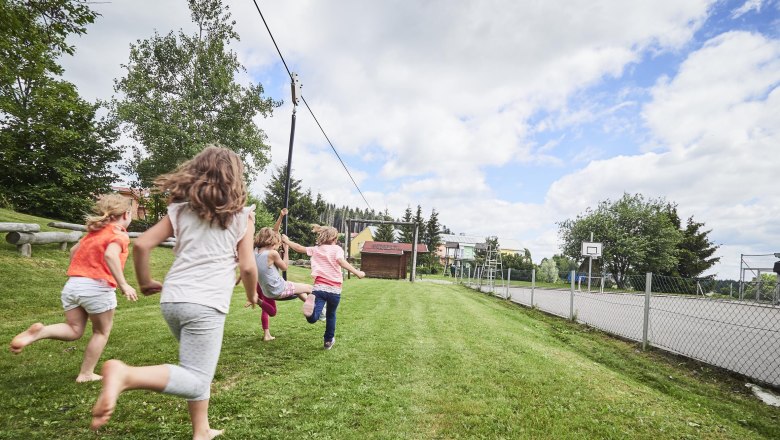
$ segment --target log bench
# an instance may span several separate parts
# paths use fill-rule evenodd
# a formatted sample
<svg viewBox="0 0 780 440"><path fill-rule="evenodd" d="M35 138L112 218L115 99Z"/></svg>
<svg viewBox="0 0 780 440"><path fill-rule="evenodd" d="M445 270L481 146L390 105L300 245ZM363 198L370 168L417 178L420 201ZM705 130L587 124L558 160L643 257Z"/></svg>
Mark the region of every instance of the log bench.
<svg viewBox="0 0 780 440"><path fill-rule="evenodd" d="M10 231L6 236L6 241L11 244L16 245L22 256L31 257L31 244L40 244L61 243L61 250L67 250L68 243L73 243L78 242L83 233L79 232L28 232Z"/></svg>

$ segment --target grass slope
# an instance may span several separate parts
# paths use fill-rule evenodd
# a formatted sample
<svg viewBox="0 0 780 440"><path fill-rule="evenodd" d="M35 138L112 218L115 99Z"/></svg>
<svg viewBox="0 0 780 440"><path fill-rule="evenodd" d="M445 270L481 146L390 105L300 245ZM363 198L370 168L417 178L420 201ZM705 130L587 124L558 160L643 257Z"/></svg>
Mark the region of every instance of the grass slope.
<svg viewBox="0 0 780 440"><path fill-rule="evenodd" d="M453 285L353 279L347 282L338 314L337 343L331 351L322 350L323 323L310 325L300 316L300 301L279 302L279 315L270 321L276 341L262 343L258 309L243 309L243 293L236 289L227 322L221 359L212 389L211 416L213 428L227 428L225 439L306 438L338 439L457 438L697 438L728 439L780 438L780 409L765 406L744 392L741 381L658 353L638 353L635 346L584 328ZM69 439L87 438L91 407L100 385L74 383L87 337L75 342L41 341L27 348L20 356L0 353L0 439L58 438ZM67 255L55 247L35 246L32 259L22 259L9 244L0 244L0 340L7 341L34 321L60 322L59 290L64 283ZM120 297L113 332L103 359L118 358L135 365L176 362L177 346L161 317L156 296L130 303ZM184 400L140 390L123 394L115 415L100 437L108 439L187 439L191 433ZM173 259L170 249L159 249L154 252L154 274L161 279ZM289 273L292 280L309 282L308 273L293 267ZM1 210L0 221L9 221Z"/></svg>

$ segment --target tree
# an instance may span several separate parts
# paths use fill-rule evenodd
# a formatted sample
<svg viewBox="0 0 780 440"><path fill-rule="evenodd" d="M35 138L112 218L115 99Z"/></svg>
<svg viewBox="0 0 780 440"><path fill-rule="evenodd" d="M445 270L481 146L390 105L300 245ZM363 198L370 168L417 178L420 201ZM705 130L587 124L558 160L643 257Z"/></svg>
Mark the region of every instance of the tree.
<svg viewBox="0 0 780 440"><path fill-rule="evenodd" d="M398 240L399 243L412 243L414 238L414 225L402 225L400 228L400 234ZM408 205L403 216L400 222L411 223L413 220L412 213L411 209Z"/></svg>
<svg viewBox="0 0 780 440"><path fill-rule="evenodd" d="M421 205L418 205L416 211L414 218L411 220L415 223L417 231L417 243L424 243L426 240L426 236L425 219L423 218ZM412 235L414 235L414 230L412 230ZM414 237L412 236L412 240L413 242Z"/></svg>
<svg viewBox="0 0 780 440"><path fill-rule="evenodd" d="M301 188L301 181L291 176L290 183L288 225L287 234L291 239L304 245L314 245L315 237L311 229L311 224L316 222L318 218L315 203L312 199L312 195L310 190L303 192ZM284 205L284 197L286 180L286 163L277 167L266 187L263 203L266 209L275 220Z"/></svg>
<svg viewBox="0 0 780 440"><path fill-rule="evenodd" d="M395 241L395 229L394 225L390 224L380 224L377 228L376 235L374 238L375 241L380 242L389 242L391 243ZM388 221L392 221L392 217L389 214L387 210L385 210L383 220Z"/></svg>
<svg viewBox="0 0 780 440"><path fill-rule="evenodd" d="M435 252L439 245L441 245L440 229L440 225L438 221L438 214L435 209L432 209L431 214L428 220L425 225L425 244L427 245L430 252Z"/></svg>
<svg viewBox="0 0 780 440"><path fill-rule="evenodd" d="M173 170L176 166L200 152L206 145L214 143L227 147L239 154L244 160L247 176L253 175L268 163L265 133L254 124L253 119L258 113L267 118L279 103L263 96L264 90L261 84L242 86L235 82L235 74L246 70L239 62L235 53L228 48L232 41L240 40L227 7L223 7L221 0L188 0L192 18L198 29L192 36L181 31L161 36L156 31L153 37L131 45L128 63L122 66L126 72L124 77L115 82L115 92L122 95L113 101L114 114L128 135L141 145L133 147L133 158L125 169L137 177L136 184L147 188L156 176Z"/></svg>
<svg viewBox="0 0 780 440"><path fill-rule="evenodd" d="M626 275L648 272L660 273L671 269L677 265L676 248L681 239L681 235L666 213L666 203L661 199L646 200L641 194L630 195L625 193L620 199L614 202L607 199L599 203L596 209L588 208L585 213L559 223L559 232L562 242L561 248L564 254L579 261L582 241L590 241L590 233L593 232L595 240L603 243L602 258L604 266L614 277L619 287L624 288Z"/></svg>
<svg viewBox="0 0 780 440"><path fill-rule="evenodd" d="M117 178L109 166L120 158L120 151L112 145L117 135L115 127L109 120L95 116L101 105L89 103L80 97L74 85L59 78L64 72L57 59L76 52L66 39L86 33L86 26L94 21L97 15L86 3L63 0L41 0L31 1L5 0L0 5L0 132L0 198L25 212L77 222L82 221L95 196L110 191L110 184Z"/></svg>
<svg viewBox="0 0 780 440"><path fill-rule="evenodd" d="M667 213L672 223L681 232L681 239L677 247L677 255L678 261L677 266L664 275L668 275L689 278L695 278L700 276L704 272L716 264L720 259L720 257L711 258L719 247L709 240L708 235L712 230L702 231L704 223L694 221L692 216L688 218L685 228L682 227L680 219L675 205L669 204L667 209Z"/></svg>
<svg viewBox="0 0 780 440"><path fill-rule="evenodd" d="M548 259L544 258L539 267L538 273L538 277L540 281L548 283L556 283L559 278L559 271L556 262L552 259Z"/></svg>

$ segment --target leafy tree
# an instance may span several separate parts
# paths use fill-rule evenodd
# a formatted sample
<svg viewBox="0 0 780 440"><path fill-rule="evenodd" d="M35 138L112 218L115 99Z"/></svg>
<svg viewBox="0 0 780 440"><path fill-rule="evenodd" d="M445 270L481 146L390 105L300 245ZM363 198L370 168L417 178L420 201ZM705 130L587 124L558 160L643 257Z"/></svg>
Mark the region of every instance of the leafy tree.
<svg viewBox="0 0 780 440"><path fill-rule="evenodd" d="M668 275L689 278L699 277L704 272L716 264L720 259L720 257L712 257L719 247L709 240L708 236L711 230L707 230L703 231L704 223L694 221L693 216L689 217L685 227L683 228L675 206L670 204L667 209L667 213L672 223L681 233L681 239L677 247L677 254L678 262L676 267L664 274Z"/></svg>
<svg viewBox="0 0 780 440"><path fill-rule="evenodd" d="M563 255L559 255L557 254L552 256L552 260L555 261L557 267L559 271L559 277L565 278L573 271L577 271L579 267L577 260L573 258ZM596 262L596 259L593 260Z"/></svg>
<svg viewBox="0 0 780 440"><path fill-rule="evenodd" d="M532 260L530 251L526 248L525 248L522 253L514 254L508 254L502 255L502 262L504 269L511 269L514 271L519 271L530 272L534 267Z"/></svg>
<svg viewBox="0 0 780 440"><path fill-rule="evenodd" d="M412 243L414 238L414 225L402 225L400 228L400 234L397 242L404 243ZM405 211L403 218L402 216L401 222L410 223L414 220L413 219L411 208L408 206Z"/></svg>
<svg viewBox="0 0 780 440"><path fill-rule="evenodd" d="M0 198L25 212L78 222L82 220L95 195L108 192L116 177L109 166L120 158L120 152L112 145L116 137L116 129L112 123L96 116L99 105L81 99L74 85L59 78L64 72L57 60L76 51L66 40L86 33L86 26L94 21L97 15L87 3L64 0L40 0L30 1L6 0L0 3Z"/></svg>
<svg viewBox="0 0 780 440"><path fill-rule="evenodd" d="M197 31L190 36L181 30L163 35L156 33L150 38L131 45L128 63L122 66L126 71L124 77L116 81L115 90L121 97L114 100L113 109L117 119L129 136L142 145L133 147L133 158L125 169L137 177L137 185L148 187L156 176L173 170L176 166L200 152L208 144L216 143L235 151L244 159L247 175L252 176L268 163L266 135L252 120L258 113L267 118L279 103L263 96L264 90L261 84L242 86L235 81L235 75L245 70L234 52L228 49L231 43L239 39L227 7L219 0L188 0L189 6Z"/></svg>
<svg viewBox="0 0 780 440"><path fill-rule="evenodd" d="M559 279L559 272L558 267L555 261L556 260L544 258L540 264L537 276L540 281L550 283L556 283Z"/></svg>
<svg viewBox="0 0 780 440"><path fill-rule="evenodd" d="M584 214L579 215L575 218L559 223L559 234L561 238L563 254L579 260L582 241L590 241L590 233L593 232L596 240L603 243L603 263L608 271L614 276L619 287L624 288L626 274L648 272L661 273L675 268L678 262L676 248L681 239L681 235L666 213L666 203L662 200L646 199L640 194L631 195L625 194L617 201L604 200L594 209L588 208Z"/></svg>
<svg viewBox="0 0 780 440"><path fill-rule="evenodd" d="M375 241L380 242L389 242L391 243L395 241L395 226L391 224L380 224L377 228L376 235L374 238ZM392 221L392 217L389 214L387 210L385 210L384 216L383 220L388 221Z"/></svg>
<svg viewBox="0 0 780 440"><path fill-rule="evenodd" d="M318 217L310 189L303 193L301 186L301 181L292 177L290 183L288 225L288 230L287 234L292 240L304 245L314 245L315 237L311 229L311 224L316 222ZM284 206L284 196L286 180L286 163L276 168L265 189L263 204L274 220Z"/></svg>

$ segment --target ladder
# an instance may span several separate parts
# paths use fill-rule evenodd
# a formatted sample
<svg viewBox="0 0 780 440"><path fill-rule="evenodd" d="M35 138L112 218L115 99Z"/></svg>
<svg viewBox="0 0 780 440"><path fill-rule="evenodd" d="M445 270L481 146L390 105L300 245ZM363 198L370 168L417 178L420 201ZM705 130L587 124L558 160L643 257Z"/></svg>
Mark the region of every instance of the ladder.
<svg viewBox="0 0 780 440"><path fill-rule="evenodd" d="M484 285L488 287L490 292L496 294L496 286L497 282L501 292L506 292L505 285L505 281L503 277L503 267L501 254L499 245L492 245L497 242L497 237L488 237L486 253L485 258L480 268L480 285Z"/></svg>

